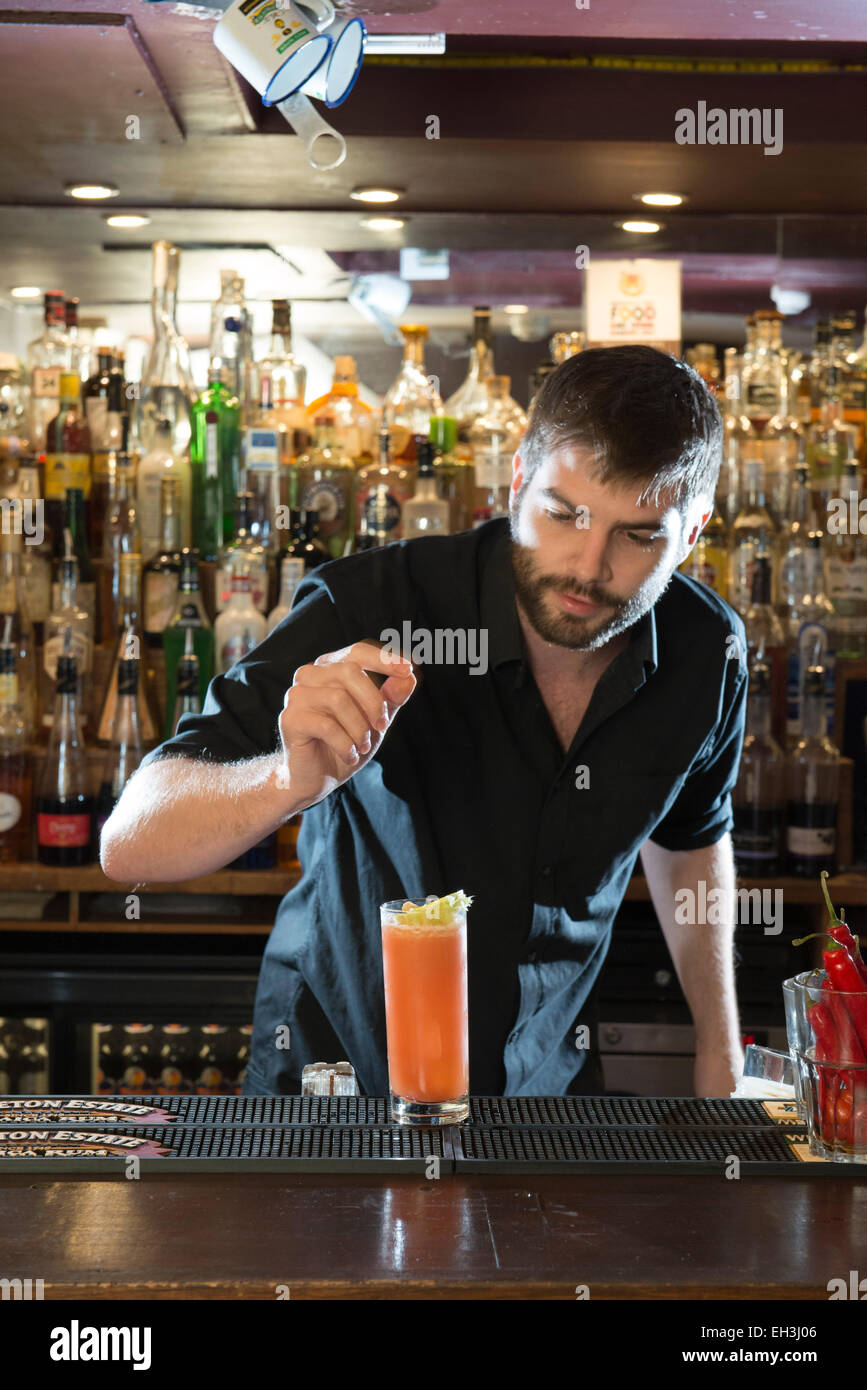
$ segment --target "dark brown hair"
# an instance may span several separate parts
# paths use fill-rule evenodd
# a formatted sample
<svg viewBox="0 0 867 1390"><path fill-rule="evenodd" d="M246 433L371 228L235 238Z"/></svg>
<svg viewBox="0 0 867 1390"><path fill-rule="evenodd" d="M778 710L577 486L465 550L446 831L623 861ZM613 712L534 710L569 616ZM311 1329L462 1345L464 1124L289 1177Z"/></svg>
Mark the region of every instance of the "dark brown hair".
<svg viewBox="0 0 867 1390"><path fill-rule="evenodd" d="M601 482L643 483L642 496L655 503L662 494L670 494L677 505L686 505L698 495L714 496L721 459L723 428L720 413L710 389L691 367L667 353L648 346L626 345L586 350L567 360L546 378L533 404L529 425L520 448L525 481L529 481L548 452L567 444L584 446L594 453Z"/></svg>

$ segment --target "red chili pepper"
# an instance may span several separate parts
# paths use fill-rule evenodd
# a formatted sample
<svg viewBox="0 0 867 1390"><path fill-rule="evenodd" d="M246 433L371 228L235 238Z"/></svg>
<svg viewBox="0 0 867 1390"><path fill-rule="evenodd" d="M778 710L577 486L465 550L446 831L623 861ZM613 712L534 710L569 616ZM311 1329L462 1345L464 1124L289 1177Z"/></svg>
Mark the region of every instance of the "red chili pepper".
<svg viewBox="0 0 867 1390"><path fill-rule="evenodd" d="M792 944L800 945L816 936L825 937L831 944L821 953L830 988L823 993L832 1010L840 1041L840 1054L837 1061L867 1063L867 991L854 960L844 945L826 933L817 933L797 940ZM836 997L836 993L844 993L851 997L845 1000Z"/></svg>
<svg viewBox="0 0 867 1390"><path fill-rule="evenodd" d="M836 1031L831 1013L826 1004L817 1003L806 1011L806 1016L815 1036L815 1049L817 1084L817 1105L819 1122L823 1140L828 1143L833 1143L833 1111L828 1114L829 1088L836 1076L833 1072L829 1081L825 1068L822 1063L833 1060L836 1049Z"/></svg>
<svg viewBox="0 0 867 1390"><path fill-rule="evenodd" d="M861 956L859 938L853 934L843 918L838 916L831 902L827 886L828 870L823 870L820 875L822 891L824 895L830 918L829 935L847 948L854 959L865 986L867 988L867 964Z"/></svg>

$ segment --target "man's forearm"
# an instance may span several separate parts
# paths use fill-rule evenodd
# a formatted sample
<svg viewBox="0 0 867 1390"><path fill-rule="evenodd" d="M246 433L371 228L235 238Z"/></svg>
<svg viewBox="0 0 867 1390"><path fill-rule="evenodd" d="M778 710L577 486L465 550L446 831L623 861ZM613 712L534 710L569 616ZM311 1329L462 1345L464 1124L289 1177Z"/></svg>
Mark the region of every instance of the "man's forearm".
<svg viewBox="0 0 867 1390"><path fill-rule="evenodd" d="M197 877L222 868L278 828L296 811L285 774L283 755L279 752L235 764L215 764L183 757L160 759L132 776L101 834L101 864L108 877L124 882L169 882Z"/></svg>
<svg viewBox="0 0 867 1390"><path fill-rule="evenodd" d="M669 852L649 842L643 847L641 856L654 906L695 1024L698 1052L710 1052L736 1065L741 1054L740 1031L735 990L733 941L736 912L736 878L729 836L711 847L682 853ZM709 901L716 903L714 914L720 924L682 921L684 905ZM704 881L704 893L698 886Z"/></svg>

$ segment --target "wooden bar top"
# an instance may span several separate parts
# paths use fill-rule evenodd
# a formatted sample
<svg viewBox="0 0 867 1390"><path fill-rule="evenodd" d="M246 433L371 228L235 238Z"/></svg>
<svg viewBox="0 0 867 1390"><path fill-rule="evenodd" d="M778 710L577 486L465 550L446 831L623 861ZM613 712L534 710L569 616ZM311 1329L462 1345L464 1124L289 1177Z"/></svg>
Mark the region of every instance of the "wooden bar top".
<svg viewBox="0 0 867 1390"><path fill-rule="evenodd" d="M593 1299L828 1299L827 1282L862 1266L867 1240L867 1181L849 1178L740 1178L691 1176L453 1175L439 1181L413 1176L244 1174L146 1175L137 1180L4 1175L0 1181L0 1217L5 1275L43 1276L48 1299L276 1299L278 1286L288 1286L290 1298L425 1299L576 1299L576 1286L587 1285Z"/></svg>

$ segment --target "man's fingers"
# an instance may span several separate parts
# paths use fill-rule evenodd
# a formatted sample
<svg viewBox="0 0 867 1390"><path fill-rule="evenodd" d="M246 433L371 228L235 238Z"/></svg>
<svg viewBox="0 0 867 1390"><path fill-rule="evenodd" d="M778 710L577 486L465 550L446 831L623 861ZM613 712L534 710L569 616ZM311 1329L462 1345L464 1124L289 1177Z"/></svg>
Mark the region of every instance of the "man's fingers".
<svg viewBox="0 0 867 1390"><path fill-rule="evenodd" d="M340 722L333 716L322 711L308 709L297 715L293 720L291 744L295 744L298 739L314 739L325 743L340 760L350 766L359 760L359 752L357 746Z"/></svg>
<svg viewBox="0 0 867 1390"><path fill-rule="evenodd" d="M371 727L383 728L387 726L388 712L385 699L360 667L356 663L345 662L334 665L307 665L297 670L294 683L309 689L346 688L364 713Z"/></svg>

